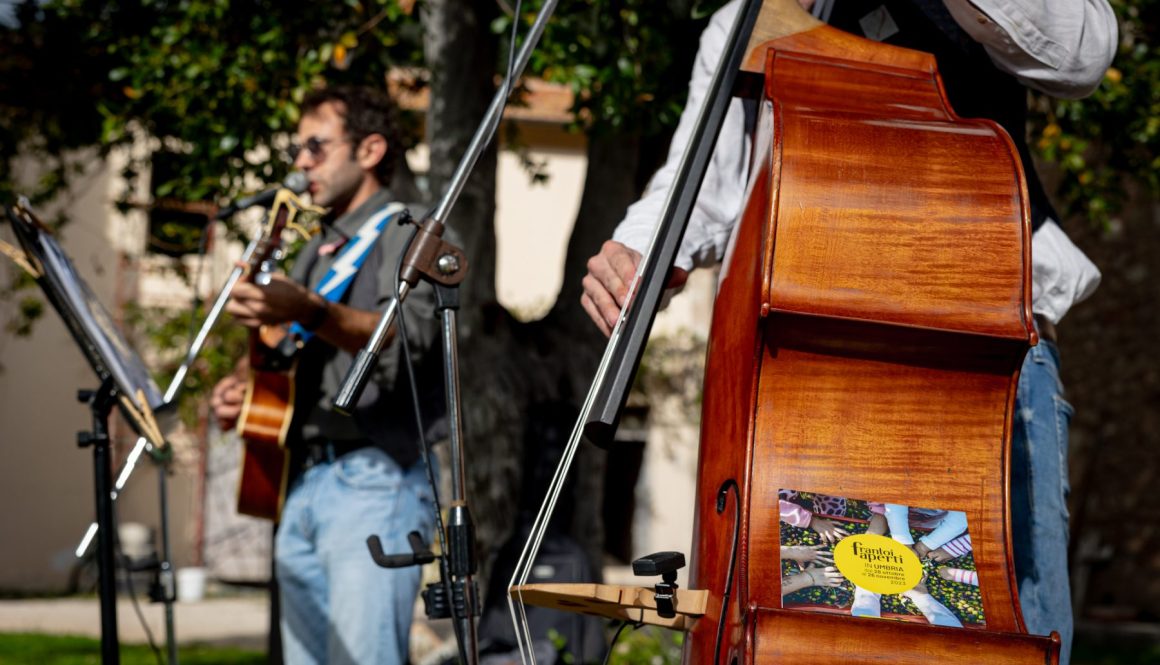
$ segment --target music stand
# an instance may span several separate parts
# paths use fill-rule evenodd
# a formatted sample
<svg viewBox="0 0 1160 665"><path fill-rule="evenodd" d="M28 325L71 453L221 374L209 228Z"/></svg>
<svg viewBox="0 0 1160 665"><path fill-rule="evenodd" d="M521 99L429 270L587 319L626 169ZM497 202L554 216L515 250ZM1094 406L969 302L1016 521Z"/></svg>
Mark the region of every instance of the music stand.
<svg viewBox="0 0 1160 665"><path fill-rule="evenodd" d="M95 499L97 522L97 553L101 622L102 662L106 665L119 663L115 588L114 517L111 490L112 469L107 422L112 409L119 404L122 413L137 433L159 447L166 445L153 414L164 403L162 395L140 358L120 334L109 314L82 278L51 232L38 220L24 197L15 205L5 208L37 283L60 316L100 381L99 390L78 390L78 399L89 404L92 415L92 431L78 433L78 445L93 447ZM165 593L167 604L172 594Z"/></svg>

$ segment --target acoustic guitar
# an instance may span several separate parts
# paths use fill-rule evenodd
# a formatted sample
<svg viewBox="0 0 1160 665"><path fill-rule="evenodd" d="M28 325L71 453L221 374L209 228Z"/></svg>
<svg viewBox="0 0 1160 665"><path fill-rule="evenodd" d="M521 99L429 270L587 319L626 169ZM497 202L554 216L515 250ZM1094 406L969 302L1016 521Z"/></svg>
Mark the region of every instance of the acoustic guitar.
<svg viewBox="0 0 1160 665"><path fill-rule="evenodd" d="M238 431L243 441L243 451L237 498L238 513L277 521L284 500L288 473L288 453L285 447L286 437L293 417L295 364L301 343L283 326L264 326L251 332L249 343L249 375L243 405L238 424ZM260 240L246 263L245 279L258 284L267 282L278 260L283 257L282 236L290 228L305 235L305 230L295 222L298 214L304 211L318 213L323 211L303 204L291 191L284 189L278 192L261 232Z"/></svg>

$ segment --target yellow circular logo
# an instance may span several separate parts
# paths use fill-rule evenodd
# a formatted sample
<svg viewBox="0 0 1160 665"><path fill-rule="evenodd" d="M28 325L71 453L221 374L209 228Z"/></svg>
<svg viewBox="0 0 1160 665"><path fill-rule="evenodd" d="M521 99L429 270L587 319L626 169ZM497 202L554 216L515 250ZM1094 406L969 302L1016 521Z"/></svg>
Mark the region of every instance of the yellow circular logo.
<svg viewBox="0 0 1160 665"><path fill-rule="evenodd" d="M860 587L879 594L898 594L914 588L921 580L923 574L921 561L910 548L888 537L874 534L859 534L844 538L835 546L833 552L835 565L845 578Z"/></svg>

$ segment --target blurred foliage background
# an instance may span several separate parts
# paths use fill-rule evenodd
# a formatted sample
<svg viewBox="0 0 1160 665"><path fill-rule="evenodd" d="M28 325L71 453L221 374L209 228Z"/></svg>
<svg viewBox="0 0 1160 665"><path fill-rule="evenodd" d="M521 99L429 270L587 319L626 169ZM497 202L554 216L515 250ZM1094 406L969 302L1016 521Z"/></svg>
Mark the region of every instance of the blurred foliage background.
<svg viewBox="0 0 1160 665"><path fill-rule="evenodd" d="M1033 95L1032 144L1044 160L1056 166L1062 175L1057 198L1062 207L1061 214L1084 217L1097 226L1118 226L1124 222L1121 213L1126 202L1127 181L1133 180L1153 196L1160 190L1160 54L1157 50L1157 37L1160 32L1160 3L1155 0L1109 0L1119 19L1121 47L1102 84L1090 97L1080 100L1056 100L1040 95Z"/></svg>
<svg viewBox="0 0 1160 665"><path fill-rule="evenodd" d="M18 0L11 22L0 23L0 202L28 195L35 206L64 197L82 169L124 147L126 188L118 203L127 208L151 203L139 200L141 179L149 177L152 196L189 202L226 201L282 178L289 166L281 157L297 120L296 103L313 87L337 83L384 85L389 71L407 68L416 91L441 75L424 43L424 14L436 0L345 0L333 3L284 4L262 0ZM1129 470L1146 480L1160 479L1152 459L1159 425L1137 428L1128 421L1153 411L1160 371L1147 341L1156 332L1154 254L1144 239L1158 217L1148 212L1160 193L1160 0L1110 0L1120 22L1120 48L1113 67L1092 96L1075 102L1031 94L1030 136L1070 233L1105 271L1105 285L1091 304L1071 315L1064 340L1066 380L1081 407L1075 422L1077 497L1102 497L1103 503L1077 505L1077 531L1086 514L1160 515L1160 506L1113 489ZM575 94L573 129L589 138L590 171L631 185L609 197L612 208L639 192L663 156L686 95L698 35L722 0L561 0L528 73L569 86ZM542 0L473 3L484 19L467 27L495 44L496 75L505 70L510 28L529 26ZM1121 536L1108 529L1102 538L1117 545L1120 575L1093 578L1101 591L1141 586L1123 561L1139 562L1160 546L1160 530L1125 520ZM160 349L184 348L201 312L131 311L126 320ZM8 281L0 300L14 305L17 314L4 323L11 334L29 334L44 308L29 280L17 276ZM230 369L240 341L211 341L185 392L193 397ZM588 225L588 238L574 235L569 261L592 254L592 238L608 238L608 227ZM403 148L414 145L431 116L404 115ZM15 170L18 158L33 159L44 169L36 183L23 182ZM631 147L631 163L609 148ZM576 304L567 282L560 301ZM592 331L560 326L575 338ZM524 350L542 349L517 336Z"/></svg>
<svg viewBox="0 0 1160 665"><path fill-rule="evenodd" d="M48 167L38 182L20 189L36 205L59 196L85 164L143 140L150 150L136 150L124 170L127 186L120 204L130 206L137 181L161 155L167 157L164 173L153 172L152 195L182 201L225 201L261 183L281 180L289 166L280 156L297 121L296 105L310 89L328 83L382 83L391 68L423 66L422 26L415 0L353 0L290 6L258 0L53 0L43 3L24 0L15 5L13 25L0 26L0 199L12 200L17 190L12 170L16 155L31 155ZM562 0L532 60L529 73L570 86L575 95L573 130L596 136L640 136L646 154L638 187L657 161L681 112L692 53L706 17L723 2L682 0ZM1069 213L1103 226L1121 224L1126 179L1135 181L1152 193L1160 187L1160 62L1154 42L1160 21L1159 0L1111 0L1121 22L1121 47L1115 65L1094 95L1078 102L1033 96L1032 140L1042 157L1061 172L1058 199ZM526 30L541 1L524 2L517 17L509 1L487 28L504 46L497 50L505 61L512 22ZM8 329L24 333L43 308L23 291L26 280L11 285L2 296L19 301L22 313ZM182 325L149 325L158 342L169 347ZM410 120L404 147L416 144L421 120ZM411 84L422 88L423 74Z"/></svg>

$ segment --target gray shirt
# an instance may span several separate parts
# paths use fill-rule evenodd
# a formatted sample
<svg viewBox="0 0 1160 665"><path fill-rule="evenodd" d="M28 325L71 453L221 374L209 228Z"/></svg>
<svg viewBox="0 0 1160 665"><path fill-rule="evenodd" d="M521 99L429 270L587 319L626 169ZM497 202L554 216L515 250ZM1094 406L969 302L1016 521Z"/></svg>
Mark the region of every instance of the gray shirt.
<svg viewBox="0 0 1160 665"><path fill-rule="evenodd" d="M334 411L332 403L352 364L352 354L332 346L315 335L300 352L295 378L295 412L289 442L291 446L330 441L349 448L361 442L382 448L404 468L418 460L419 448L409 380L402 362L402 348L397 336L380 354L379 362L350 417ZM443 403L433 288L422 281L407 297L398 313L404 320L411 357L414 362L425 431L431 431L443 414ZM388 222L340 302L357 309L382 312L395 290L395 273L410 230L393 219ZM324 219L323 230L304 247L289 276L315 290L345 247L369 218L392 201L389 193L383 189L352 211L336 219Z"/></svg>

